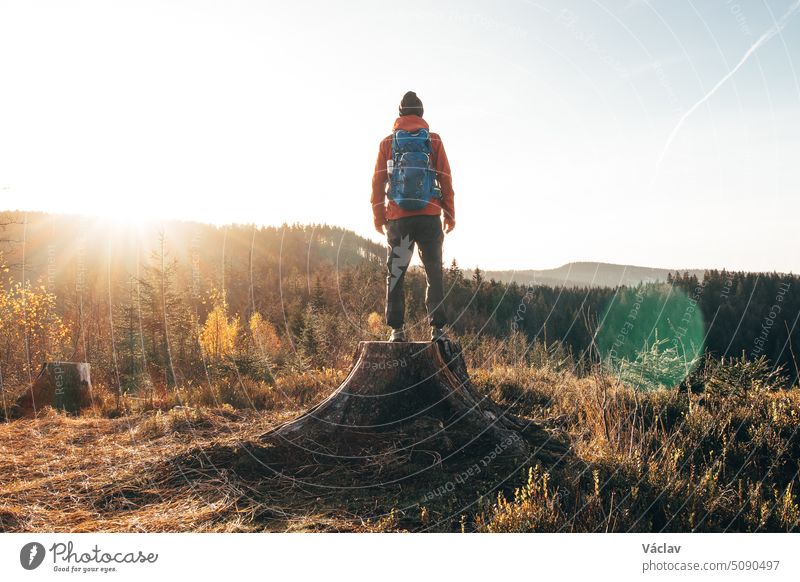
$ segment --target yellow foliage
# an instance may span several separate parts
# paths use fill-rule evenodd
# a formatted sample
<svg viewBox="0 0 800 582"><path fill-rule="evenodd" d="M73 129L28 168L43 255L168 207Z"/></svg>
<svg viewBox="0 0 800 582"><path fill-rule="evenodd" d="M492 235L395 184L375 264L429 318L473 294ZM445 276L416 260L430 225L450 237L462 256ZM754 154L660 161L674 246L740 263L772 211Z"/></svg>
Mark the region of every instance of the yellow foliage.
<svg viewBox="0 0 800 582"><path fill-rule="evenodd" d="M35 371L43 361L62 358L69 343L69 330L56 313L56 296L47 290L44 285L34 286L10 282L8 288L0 290L0 349L6 365L13 371L17 370L23 373Z"/></svg>
<svg viewBox="0 0 800 582"><path fill-rule="evenodd" d="M513 500L508 500L502 493L498 493L496 502L488 513L476 516L477 531L500 532L557 531L559 525L563 520L557 497L551 489L549 483L550 474L542 471L538 466L529 468L527 482L521 487L515 489Z"/></svg>
<svg viewBox="0 0 800 582"><path fill-rule="evenodd" d="M269 355L273 355L279 351L281 347L281 341L274 326L271 322L264 320L260 313L256 312L251 317L249 321L249 327L255 346L259 353Z"/></svg>
<svg viewBox="0 0 800 582"><path fill-rule="evenodd" d="M367 327L369 332L374 335L380 335L384 333L386 329L386 327L383 316L376 312L371 312L367 319Z"/></svg>
<svg viewBox="0 0 800 582"><path fill-rule="evenodd" d="M213 308L207 317L200 335L200 343L204 353L208 359L220 360L232 355L235 351L240 327L240 321L238 316L228 319L228 305L224 294L213 291L212 296Z"/></svg>

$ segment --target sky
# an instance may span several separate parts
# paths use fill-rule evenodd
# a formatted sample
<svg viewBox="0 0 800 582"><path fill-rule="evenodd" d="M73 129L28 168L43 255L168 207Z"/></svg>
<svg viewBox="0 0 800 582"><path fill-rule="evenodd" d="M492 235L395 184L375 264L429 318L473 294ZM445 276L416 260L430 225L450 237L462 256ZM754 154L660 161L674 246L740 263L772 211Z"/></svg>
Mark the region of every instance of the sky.
<svg viewBox="0 0 800 582"><path fill-rule="evenodd" d="M181 219L217 223L324 223L340 225L379 242L382 237L371 228L370 183L379 141L390 132L402 94L413 89L424 102L426 121L441 136L451 164L456 201L456 228L445 240L445 258L486 269L552 268L571 261L597 261L669 268L719 268L800 273L800 243L795 233L800 207L800 2L796 0L653 0L365 2L124 1L0 1L0 208L97 214L118 221Z"/></svg>

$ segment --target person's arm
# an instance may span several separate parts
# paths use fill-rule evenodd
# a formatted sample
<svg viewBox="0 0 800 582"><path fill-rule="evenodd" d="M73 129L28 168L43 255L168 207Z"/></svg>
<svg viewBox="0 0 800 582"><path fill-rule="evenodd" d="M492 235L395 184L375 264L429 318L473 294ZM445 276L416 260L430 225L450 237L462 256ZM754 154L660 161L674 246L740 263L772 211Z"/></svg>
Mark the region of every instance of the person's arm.
<svg viewBox="0 0 800 582"><path fill-rule="evenodd" d="M375 229L382 234L384 233L384 226L386 223L385 211L386 185L387 176L386 165L389 155L389 151L387 147L389 143L385 138L380 145L372 180L372 185L371 202Z"/></svg>
<svg viewBox="0 0 800 582"><path fill-rule="evenodd" d="M433 149L436 155L435 166L437 177L441 190L441 199L440 204L443 211L445 232L451 232L455 226L454 190L452 184L452 178L449 163L441 138L432 140Z"/></svg>

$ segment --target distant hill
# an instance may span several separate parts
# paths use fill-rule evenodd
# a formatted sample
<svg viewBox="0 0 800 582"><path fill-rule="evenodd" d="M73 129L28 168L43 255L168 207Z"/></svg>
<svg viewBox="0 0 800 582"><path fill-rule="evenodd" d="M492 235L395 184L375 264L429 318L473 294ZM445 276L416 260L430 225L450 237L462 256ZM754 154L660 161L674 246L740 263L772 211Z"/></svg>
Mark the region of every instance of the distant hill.
<svg viewBox="0 0 800 582"><path fill-rule="evenodd" d="M140 280L166 269L172 273L175 291L188 302L205 300L213 289L224 289L232 312L248 314L255 309L279 322L283 320L282 310L288 299L299 301L309 295L318 277L329 284L330 302L337 301L338 286L350 283L337 278L337 273L350 272L351 268L365 268L374 273L368 280L381 281L386 248L346 229L327 225L304 225L260 226L237 224L222 226L172 220L137 225L111 222L95 217L34 212L0 211L0 285L8 285L7 275L17 282L24 278L36 285L43 284L63 302L72 305L78 301L77 290L82 288L85 301L89 292L96 301L105 301L110 293L116 303L130 296L131 279ZM10 273L3 273L2 264L10 267Z"/></svg>
<svg viewBox="0 0 800 582"><path fill-rule="evenodd" d="M18 279L23 256L25 260L26 278L33 280L51 274L53 270L64 271L80 262L80 268L94 270L102 277L106 277L110 260L112 270L126 270L131 274L158 249L162 236L169 256L187 267L193 265L206 276L222 278L221 268L250 272L251 265L268 267L276 271L312 273L321 265L337 268L352 266L367 261L384 262L385 247L338 226L311 224L307 225L257 226L250 224L233 224L222 226L178 220L168 220L142 224L116 223L96 217L53 213L10 211L0 211L0 253Z"/></svg>
<svg viewBox="0 0 800 582"><path fill-rule="evenodd" d="M666 269L595 262L571 262L555 269L531 270L522 270L484 271L485 278L503 282L516 282L522 284L538 284L552 286L581 287L614 287L619 285L634 286L640 283L666 281L669 273L684 272L695 275L702 279L705 270L693 269Z"/></svg>
<svg viewBox="0 0 800 582"><path fill-rule="evenodd" d="M158 249L160 237L164 235L169 254L187 268L194 264L194 271L213 279L213 285L234 286L247 278L240 276L251 271L250 262L265 276L270 269L285 275L295 272L310 274L322 266L342 268L364 262L383 263L385 254L384 247L343 228L325 225L285 225L278 227L256 227L252 225L231 225L220 227L198 223L173 220L137 226L111 223L91 217L33 212L0 211L0 254L18 278L24 250L26 277L34 281L57 268L61 275L74 270L78 258L82 269L105 280L110 257L112 270L134 274L142 262ZM485 271L484 278L506 283L513 281L525 285L532 283L555 287L612 287L667 280L668 273L685 272L679 269L667 269L594 262L571 262L555 269ZM221 268L223 264L239 277L223 282ZM702 278L705 271L694 269L687 272ZM3 242L17 240L17 245Z"/></svg>

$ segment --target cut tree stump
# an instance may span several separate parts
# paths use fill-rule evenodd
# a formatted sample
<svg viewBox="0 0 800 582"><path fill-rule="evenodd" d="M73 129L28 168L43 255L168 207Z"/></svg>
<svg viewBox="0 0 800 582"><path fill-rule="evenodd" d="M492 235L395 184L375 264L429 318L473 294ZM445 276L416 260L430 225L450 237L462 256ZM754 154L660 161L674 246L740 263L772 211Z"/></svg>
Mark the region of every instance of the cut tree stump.
<svg viewBox="0 0 800 582"><path fill-rule="evenodd" d="M80 409L90 405L91 380L89 363L65 362L45 362L30 388L26 389L16 401L16 414L21 415L31 415L46 406L64 410L74 414L79 413Z"/></svg>
<svg viewBox="0 0 800 582"><path fill-rule="evenodd" d="M359 342L350 374L328 398L299 417L275 428L261 437L261 442L272 444L272 461L280 450L283 467L369 466L381 470L404 466L403 474L410 474L420 469L421 464L429 466L454 457L460 464L469 459L513 459L516 463L552 465L558 463L570 451L565 435L544 428L537 423L514 416L477 392L470 381L459 344L449 342Z"/></svg>

